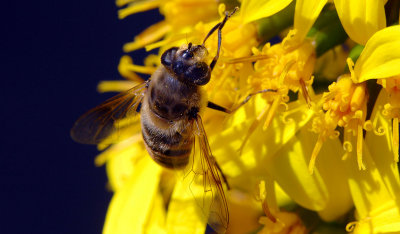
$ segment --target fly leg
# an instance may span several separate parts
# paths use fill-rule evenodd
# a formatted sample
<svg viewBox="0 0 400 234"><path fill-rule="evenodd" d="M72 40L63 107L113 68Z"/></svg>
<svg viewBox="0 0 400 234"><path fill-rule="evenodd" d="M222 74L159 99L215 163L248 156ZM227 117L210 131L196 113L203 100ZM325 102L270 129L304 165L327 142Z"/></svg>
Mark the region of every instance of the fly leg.
<svg viewBox="0 0 400 234"><path fill-rule="evenodd" d="M250 100L253 95L269 92L277 92L277 90L271 89L265 89L256 92L250 93L243 101L239 103L240 104L232 109L228 109L212 102L208 100L207 107L218 111L220 111L228 114L232 114L233 113Z"/></svg>

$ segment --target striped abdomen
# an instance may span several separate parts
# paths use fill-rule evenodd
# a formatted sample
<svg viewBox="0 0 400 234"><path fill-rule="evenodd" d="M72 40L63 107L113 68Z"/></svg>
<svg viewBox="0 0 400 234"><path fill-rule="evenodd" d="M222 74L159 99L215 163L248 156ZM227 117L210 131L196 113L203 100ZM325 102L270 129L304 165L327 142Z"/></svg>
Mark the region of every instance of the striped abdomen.
<svg viewBox="0 0 400 234"><path fill-rule="evenodd" d="M142 121L142 133L143 137L147 150L152 158L159 164L164 167L171 168L181 168L187 165L191 151L193 143L193 137L190 135L183 136L178 132L172 132L169 130L163 130L155 126L157 122Z"/></svg>

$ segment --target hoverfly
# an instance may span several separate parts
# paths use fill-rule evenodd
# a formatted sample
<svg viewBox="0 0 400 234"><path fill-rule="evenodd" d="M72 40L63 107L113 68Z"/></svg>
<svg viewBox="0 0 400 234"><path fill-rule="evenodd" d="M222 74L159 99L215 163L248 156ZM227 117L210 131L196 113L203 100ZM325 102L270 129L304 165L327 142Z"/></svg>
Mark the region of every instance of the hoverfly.
<svg viewBox="0 0 400 234"><path fill-rule="evenodd" d="M118 95L106 101L95 108L90 110L77 120L71 131L71 137L79 143L96 144L100 142L116 130L115 121L132 116L139 112L143 139L147 150L154 161L166 168L181 169L193 166L191 158L196 157L201 165L200 173L190 168L197 178L201 179L202 192L211 195L211 202L203 203L204 198L199 198L200 208L209 212L208 223L216 232L225 232L229 222L229 215L226 198L224 193L223 180L228 188L226 180L212 154L199 112L203 105L203 96L199 87L208 83L213 69L219 57L221 42L221 31L227 21L238 8L236 8L230 13L226 13L225 18L211 29L200 46L189 43L180 47L173 47L165 51L161 57L161 64L149 80ZM208 52L205 46L205 41L216 31L218 31L218 48L215 56L209 65L205 62ZM231 111L209 101L207 107L228 113ZM200 152L196 156L194 152ZM200 178L197 174L201 174Z"/></svg>

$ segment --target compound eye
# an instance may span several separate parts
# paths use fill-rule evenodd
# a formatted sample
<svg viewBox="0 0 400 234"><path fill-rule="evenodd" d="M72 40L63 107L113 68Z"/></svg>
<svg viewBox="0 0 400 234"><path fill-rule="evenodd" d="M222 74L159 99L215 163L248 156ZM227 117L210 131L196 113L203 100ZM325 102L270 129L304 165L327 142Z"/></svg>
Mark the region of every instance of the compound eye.
<svg viewBox="0 0 400 234"><path fill-rule="evenodd" d="M168 67L171 66L172 62L174 61L174 57L178 49L178 47L173 47L165 51L161 57L161 62L164 66Z"/></svg>
<svg viewBox="0 0 400 234"><path fill-rule="evenodd" d="M193 65L187 68L187 69L185 72L185 77L192 83L198 85L204 85L208 83L210 79L211 72L210 68L206 63L202 62L198 62Z"/></svg>
<svg viewBox="0 0 400 234"><path fill-rule="evenodd" d="M194 55L191 51L185 50L182 54L182 58L186 60L192 59L194 56Z"/></svg>

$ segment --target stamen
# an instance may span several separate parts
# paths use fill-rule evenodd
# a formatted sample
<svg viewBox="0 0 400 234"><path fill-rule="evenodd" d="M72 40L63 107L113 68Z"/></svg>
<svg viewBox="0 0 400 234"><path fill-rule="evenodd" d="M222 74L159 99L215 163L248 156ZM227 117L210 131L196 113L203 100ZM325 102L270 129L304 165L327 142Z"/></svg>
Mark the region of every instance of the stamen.
<svg viewBox="0 0 400 234"><path fill-rule="evenodd" d="M263 126L263 130L266 131L270 124L272 120L275 115L275 114L280 102L280 99L278 98L276 98L273 102L270 110L268 111L266 120L265 121Z"/></svg>
<svg viewBox="0 0 400 234"><path fill-rule="evenodd" d="M349 223L346 225L346 231L349 232L353 232L358 223L358 221L354 221Z"/></svg>
<svg viewBox="0 0 400 234"><path fill-rule="evenodd" d="M305 98L306 102L307 103L309 108L311 108L311 98L308 92L308 89L303 79L301 79L299 80L303 96Z"/></svg>
<svg viewBox="0 0 400 234"><path fill-rule="evenodd" d="M325 140L325 138L322 133L320 133L317 142L314 147L309 164L309 167L308 167L310 175L314 174L313 173L314 168L316 159L320 151Z"/></svg>
<svg viewBox="0 0 400 234"><path fill-rule="evenodd" d="M361 108L361 107L365 101L364 99L365 99L366 92L365 88L367 88L363 85L360 85L356 86L353 92L350 104L351 108L351 111L355 111Z"/></svg>
<svg viewBox="0 0 400 234"><path fill-rule="evenodd" d="M296 62L295 60L292 60L288 62L283 69L281 75L280 73L279 80L282 85L283 83L283 82L286 76L291 68Z"/></svg>
<svg viewBox="0 0 400 234"><path fill-rule="evenodd" d="M363 127L359 119L357 127L357 158L359 169L360 170L366 170L366 168L364 164L363 163L362 159L363 139Z"/></svg>
<svg viewBox="0 0 400 234"><path fill-rule="evenodd" d="M277 220L273 215L270 210L266 201L265 199L262 203L262 207L264 212L266 216L267 217L274 223L278 222L277 221Z"/></svg>
<svg viewBox="0 0 400 234"><path fill-rule="evenodd" d="M266 184L264 180L261 180L259 184L259 193L260 199L262 203L262 208L266 216L271 222L275 223L277 222L277 218L273 215L269 207L267 200L267 196L270 191L267 192L266 189ZM268 183L268 187L270 187L269 191L270 190L272 189L272 192L274 192L273 185L274 187L273 181L269 181L273 183Z"/></svg>
<svg viewBox="0 0 400 234"><path fill-rule="evenodd" d="M393 148L394 160L395 162L399 162L399 120L396 116L394 119L393 117L393 134L392 138L393 144Z"/></svg>

